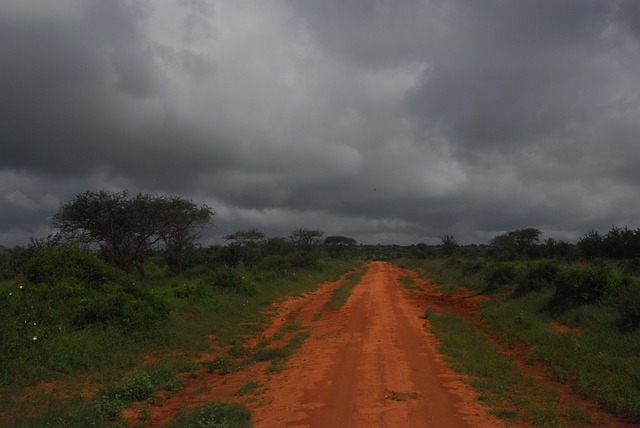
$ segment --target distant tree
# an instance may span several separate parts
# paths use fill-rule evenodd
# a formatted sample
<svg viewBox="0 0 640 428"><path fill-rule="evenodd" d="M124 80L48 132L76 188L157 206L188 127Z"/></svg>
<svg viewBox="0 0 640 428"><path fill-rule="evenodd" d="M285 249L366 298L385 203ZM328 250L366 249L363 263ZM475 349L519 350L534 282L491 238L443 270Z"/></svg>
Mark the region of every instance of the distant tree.
<svg viewBox="0 0 640 428"><path fill-rule="evenodd" d="M209 224L214 214L213 210L209 207L205 205L199 207L195 203L178 197L158 198L159 203L164 206L162 218L159 227L161 238L165 244L166 259L169 265L174 272L182 272L187 251L192 250L199 236L199 231Z"/></svg>
<svg viewBox="0 0 640 428"><path fill-rule="evenodd" d="M357 244L356 240L352 238L344 236L327 236L324 241L324 246L331 258L337 258L343 255L348 247L353 246Z"/></svg>
<svg viewBox="0 0 640 428"><path fill-rule="evenodd" d="M197 236L197 230L209 222L214 212L206 206L201 207L177 197L162 197L140 194L130 197L128 192L87 191L76 196L73 200L63 204L53 218L53 223L65 239L90 246L97 246L108 261L127 272L135 268L144 276L144 256L155 244L164 244L173 261L178 265L182 262L185 250L194 243Z"/></svg>
<svg viewBox="0 0 640 428"><path fill-rule="evenodd" d="M604 256L604 238L597 230L592 230L586 234L578 241L577 245L580 250L582 254L585 258L590 259L596 258Z"/></svg>
<svg viewBox="0 0 640 428"><path fill-rule="evenodd" d="M247 230L242 230L226 236L225 239L230 242L229 247L236 252L238 258L243 262L246 267L253 268L260 262L262 255L260 247L265 238L265 234L255 229L249 229Z"/></svg>
<svg viewBox="0 0 640 428"><path fill-rule="evenodd" d="M602 235L594 230L583 236L577 244L584 257L590 259L602 257L607 257L617 259L631 259L640 257L640 229L632 230L627 227L621 228L612 225L611 229L606 235Z"/></svg>
<svg viewBox="0 0 640 428"><path fill-rule="evenodd" d="M490 253L494 259L505 261L506 260L514 260L517 256L517 252L515 240L511 236L506 233L495 236L490 242Z"/></svg>
<svg viewBox="0 0 640 428"><path fill-rule="evenodd" d="M441 238L441 245L442 251L445 256L449 256L453 255L458 248L459 244L456 240L453 235L444 234Z"/></svg>
<svg viewBox="0 0 640 428"><path fill-rule="evenodd" d="M539 252L540 256L550 258L569 258L572 250L574 246L568 242L561 240L557 240L553 238L546 238L543 242L539 247Z"/></svg>
<svg viewBox="0 0 640 428"><path fill-rule="evenodd" d="M518 256L525 257L535 257L537 254L537 246L542 232L534 228L524 228L495 236L490 243L494 257L503 260L512 260Z"/></svg>
<svg viewBox="0 0 640 428"><path fill-rule="evenodd" d="M263 256L286 256L292 252L292 246L288 239L281 237L272 237L265 240L261 246Z"/></svg>
<svg viewBox="0 0 640 428"><path fill-rule="evenodd" d="M517 248L520 255L534 257L535 248L539 241L540 237L542 233L539 229L528 227L530 228L525 228L514 231L508 233L514 240Z"/></svg>
<svg viewBox="0 0 640 428"><path fill-rule="evenodd" d="M429 255L431 254L431 250L427 244L423 243L419 243L417 244L409 246L412 257L418 259L424 259Z"/></svg>
<svg viewBox="0 0 640 428"><path fill-rule="evenodd" d="M303 228L300 228L293 231L289 237L289 241L294 248L300 251L318 252L319 249L322 242L323 232L319 230Z"/></svg>

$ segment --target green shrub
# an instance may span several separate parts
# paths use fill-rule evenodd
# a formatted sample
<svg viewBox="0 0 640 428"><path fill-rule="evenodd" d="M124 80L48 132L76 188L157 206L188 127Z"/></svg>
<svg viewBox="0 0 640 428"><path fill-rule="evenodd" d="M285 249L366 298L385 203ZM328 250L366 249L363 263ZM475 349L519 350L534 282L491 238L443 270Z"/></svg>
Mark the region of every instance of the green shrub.
<svg viewBox="0 0 640 428"><path fill-rule="evenodd" d="M488 292L511 286L515 284L518 274L516 267L513 263L497 263L491 266L485 273L484 278L486 284L484 292Z"/></svg>
<svg viewBox="0 0 640 428"><path fill-rule="evenodd" d="M256 293L255 286L247 280L235 269L231 268L227 268L216 271L209 278L213 287L222 291L232 291L241 294L252 295Z"/></svg>
<svg viewBox="0 0 640 428"><path fill-rule="evenodd" d="M297 251L288 256L288 260L291 265L298 268L314 269L318 269L320 267L319 260L319 254L309 251Z"/></svg>
<svg viewBox="0 0 640 428"><path fill-rule="evenodd" d="M151 397L154 392L154 387L150 376L145 370L135 370L121 383L102 392L100 395L125 402L141 401Z"/></svg>
<svg viewBox="0 0 640 428"><path fill-rule="evenodd" d="M251 411L243 404L234 404L222 402L209 403L204 406L190 409L183 412L173 419L167 426L167 428L245 428L251 427Z"/></svg>
<svg viewBox="0 0 640 428"><path fill-rule="evenodd" d="M95 290L88 290L85 296L77 304L72 324L77 327L84 327L90 325L114 325L129 328L147 328L157 321L164 320L168 317L169 311L167 303L144 289L131 284L124 286L120 284L109 284L99 291Z"/></svg>
<svg viewBox="0 0 640 428"><path fill-rule="evenodd" d="M517 294L525 294L530 292L539 291L553 285L556 278L560 271L560 265L556 262L547 260L529 264L523 278L519 283L516 289Z"/></svg>
<svg viewBox="0 0 640 428"><path fill-rule="evenodd" d="M260 269L267 271L284 272L293 267L289 261L288 257L280 255L272 255L263 258L260 263Z"/></svg>
<svg viewBox="0 0 640 428"><path fill-rule="evenodd" d="M72 244L45 244L29 248L28 256L21 267L22 274L30 282L36 284L47 284L58 283L65 280L72 279L89 286L96 286L104 283L118 280L122 278L122 274L116 269L107 265L94 253L88 250L80 248Z"/></svg>
<svg viewBox="0 0 640 428"><path fill-rule="evenodd" d="M469 276L477 274L481 272L486 267L486 262L482 260L483 261L465 261L461 268L462 272L465 276Z"/></svg>
<svg viewBox="0 0 640 428"><path fill-rule="evenodd" d="M551 304L557 310L581 305L594 303L601 299L606 292L611 291L615 284L615 279L610 269L604 266L574 266L564 270L558 274L554 283L556 289Z"/></svg>
<svg viewBox="0 0 640 428"><path fill-rule="evenodd" d="M619 311L621 316L618 326L621 331L631 331L640 328L640 284L636 283L630 283L625 286L620 288L616 294L615 300L615 305Z"/></svg>

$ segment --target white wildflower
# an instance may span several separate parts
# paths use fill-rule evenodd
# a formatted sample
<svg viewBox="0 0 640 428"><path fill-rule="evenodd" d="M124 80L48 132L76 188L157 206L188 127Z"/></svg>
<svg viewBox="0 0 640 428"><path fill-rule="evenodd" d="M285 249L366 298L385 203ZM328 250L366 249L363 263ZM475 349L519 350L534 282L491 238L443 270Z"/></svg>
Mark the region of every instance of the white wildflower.
<svg viewBox="0 0 640 428"><path fill-rule="evenodd" d="M39 340L38 339L38 337L37 336L33 336L32 340L35 341Z"/></svg>

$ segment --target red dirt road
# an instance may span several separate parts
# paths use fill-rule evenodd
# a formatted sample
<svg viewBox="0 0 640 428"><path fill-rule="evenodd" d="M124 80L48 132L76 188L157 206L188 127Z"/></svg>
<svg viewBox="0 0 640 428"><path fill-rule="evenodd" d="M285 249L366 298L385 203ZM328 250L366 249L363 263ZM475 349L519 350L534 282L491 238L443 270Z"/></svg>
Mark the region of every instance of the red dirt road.
<svg viewBox="0 0 640 428"><path fill-rule="evenodd" d="M383 262L373 262L342 310L325 313L321 320L310 323L311 336L291 359L282 373L271 376L265 383L267 387L261 404L254 409L254 419L257 427L487 427L503 426L501 422L487 415L485 410L477 402L475 393L447 368L436 351L434 340L425 330L419 308L408 301L399 283L399 277L407 273L400 268ZM307 306L297 310L311 316Z"/></svg>

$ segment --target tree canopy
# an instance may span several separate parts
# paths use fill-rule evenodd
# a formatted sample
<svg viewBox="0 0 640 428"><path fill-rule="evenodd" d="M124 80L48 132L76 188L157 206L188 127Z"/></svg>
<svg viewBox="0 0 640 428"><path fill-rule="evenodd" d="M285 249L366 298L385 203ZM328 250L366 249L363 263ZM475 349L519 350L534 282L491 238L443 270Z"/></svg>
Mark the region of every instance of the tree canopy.
<svg viewBox="0 0 640 428"><path fill-rule="evenodd" d="M72 200L62 205L53 218L53 223L65 239L91 246L97 246L109 262L128 272L135 267L144 276L144 256L147 251L157 245L163 246L167 254L167 260L174 270L181 270L185 251L195 244L199 230L210 222L214 214L213 210L205 205L200 207L190 201L175 196L154 196L140 193L131 197L127 191L111 192L103 191L89 191L79 194Z"/></svg>

